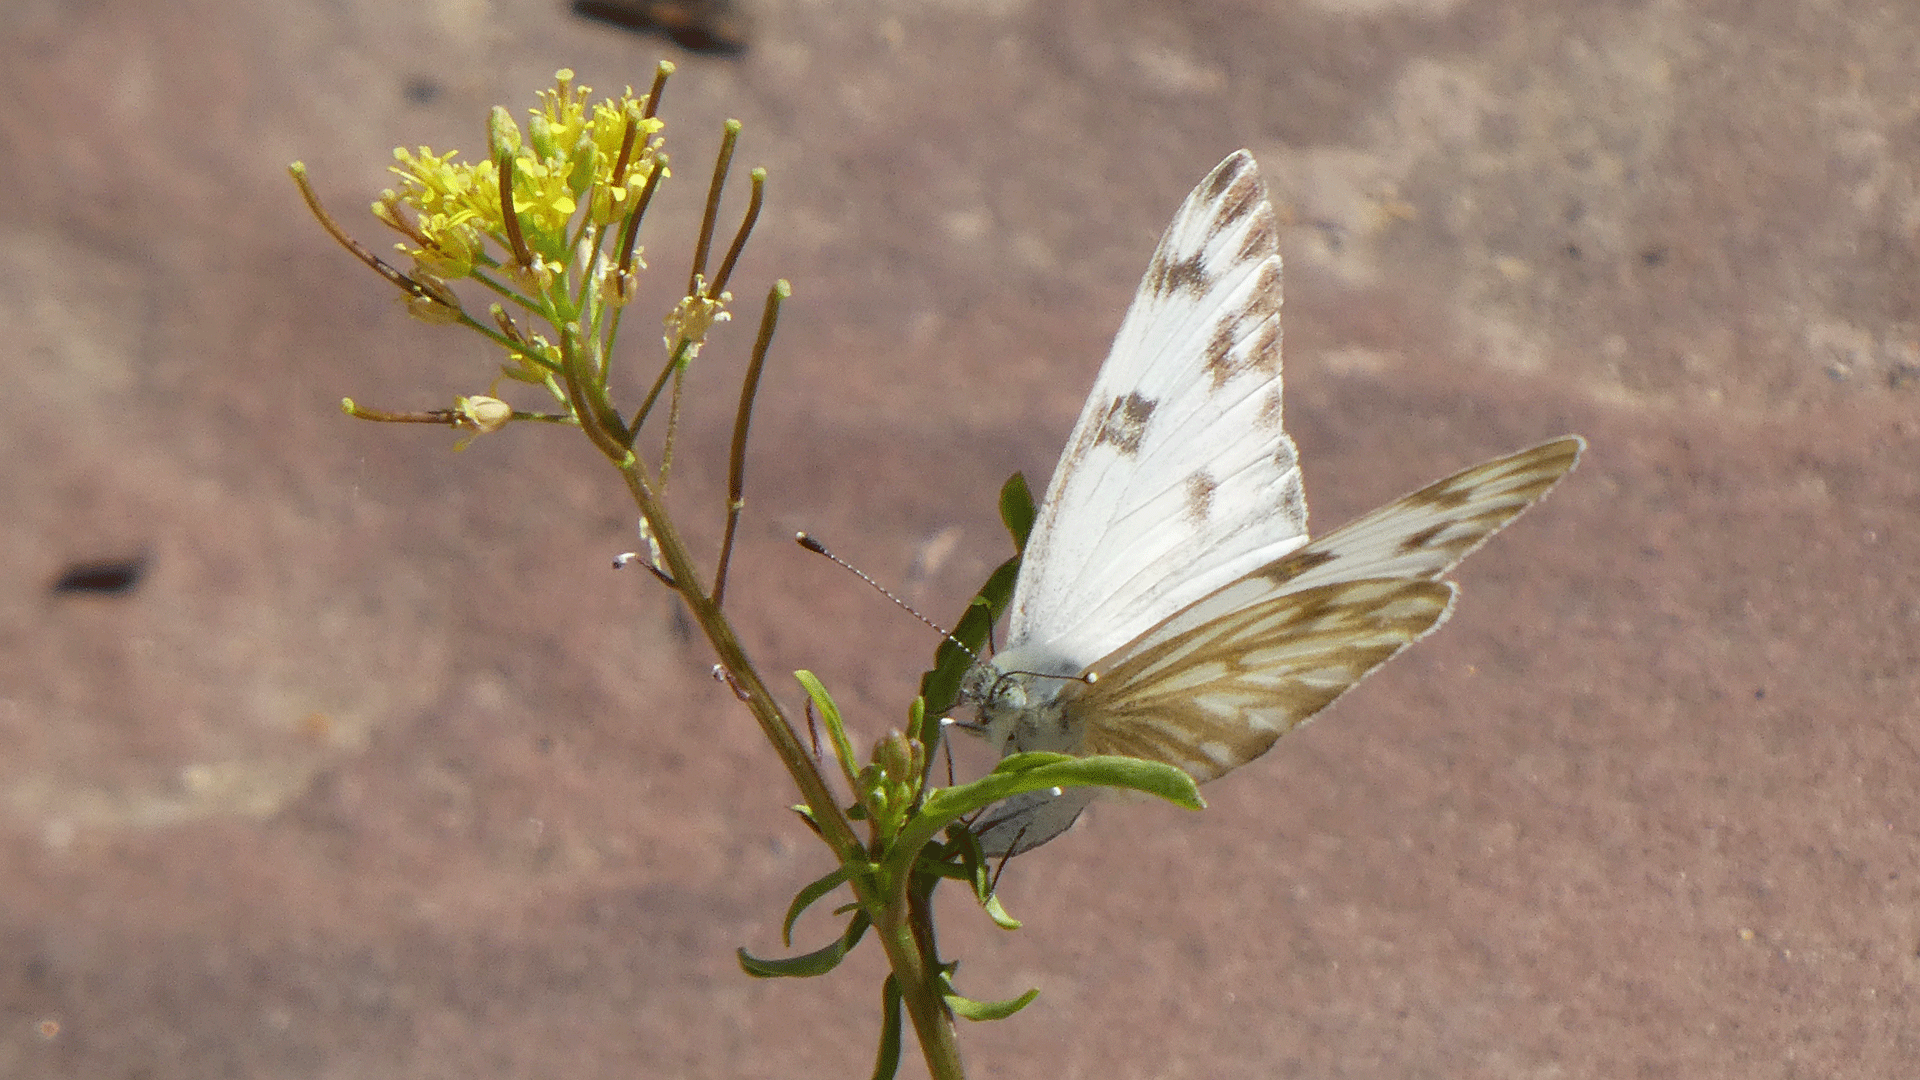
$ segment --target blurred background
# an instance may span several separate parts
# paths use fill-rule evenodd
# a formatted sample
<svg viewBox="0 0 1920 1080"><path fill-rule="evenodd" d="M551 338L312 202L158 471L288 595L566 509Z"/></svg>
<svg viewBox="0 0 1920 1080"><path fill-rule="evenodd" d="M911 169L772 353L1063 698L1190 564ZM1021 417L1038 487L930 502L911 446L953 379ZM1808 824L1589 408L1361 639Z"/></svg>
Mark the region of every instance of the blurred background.
<svg viewBox="0 0 1920 1080"><path fill-rule="evenodd" d="M961 1031L976 1077L1890 1077L1920 1066L1920 675L1920 315L1916 315L1920 10L1899 3L1349 0L1304 3L643 1L639 32L547 0L285 3L11 0L0 7L0 365L10 397L0 425L0 1075L18 1078L852 1076L869 1070L879 1011L877 951L814 983L754 983L737 971L735 946L774 956L786 899L830 861L786 810L785 777L659 587L607 563L633 544L633 510L616 478L575 432L525 426L452 454L449 431L348 421L337 402L430 409L487 389L497 360L476 338L421 326L311 221L283 170L301 158L335 214L374 248L389 242L369 216L396 144L482 152L488 107L524 112L562 66L603 96L679 63L662 105L676 168L644 237L663 307L685 268L722 119L746 123L737 163L770 169L767 212L732 286L742 317L716 334L695 371L673 502L697 538L717 538L735 388L766 287L794 282L762 394L731 608L770 681L818 670L866 741L898 723L935 638L789 539L803 527L943 619L1006 553L993 494L1016 468L1042 486L1162 227L1187 190L1236 147L1254 151L1286 224L1288 412L1319 531L1461 466L1571 430L1592 440L1589 458L1559 491L1464 566L1454 620L1263 760L1208 788L1207 813L1117 801L1004 875L1013 935L950 896L942 941L972 996L1043 995L1016 1019ZM659 361L644 307L624 335L640 383ZM799 925L805 949L837 930L821 913Z"/></svg>

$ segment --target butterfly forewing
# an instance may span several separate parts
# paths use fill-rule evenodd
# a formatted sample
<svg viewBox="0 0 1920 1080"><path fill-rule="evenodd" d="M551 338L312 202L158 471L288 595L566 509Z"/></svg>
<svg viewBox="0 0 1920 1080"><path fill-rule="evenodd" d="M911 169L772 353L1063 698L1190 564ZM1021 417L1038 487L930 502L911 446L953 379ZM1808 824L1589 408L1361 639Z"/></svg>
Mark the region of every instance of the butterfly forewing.
<svg viewBox="0 0 1920 1080"><path fill-rule="evenodd" d="M1241 150L1221 164L1185 201L1162 239L1054 474L1024 556L1009 629L1009 650L1032 646L1076 670L1193 601L1303 543L1306 513L1294 451L1281 426L1280 347L1280 261L1274 215L1250 155Z"/></svg>

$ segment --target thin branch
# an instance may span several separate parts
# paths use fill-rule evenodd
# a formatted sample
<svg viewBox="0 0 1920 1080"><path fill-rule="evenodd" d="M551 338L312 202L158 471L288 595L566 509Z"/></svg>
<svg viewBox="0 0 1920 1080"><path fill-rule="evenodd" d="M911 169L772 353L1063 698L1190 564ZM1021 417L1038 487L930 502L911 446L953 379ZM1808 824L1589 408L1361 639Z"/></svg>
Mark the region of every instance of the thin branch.
<svg viewBox="0 0 1920 1080"><path fill-rule="evenodd" d="M675 366L673 370L671 394L667 413L666 428L661 447L660 461L657 469L658 481L663 489L667 484L673 461L689 364L682 363Z"/></svg>
<svg viewBox="0 0 1920 1080"><path fill-rule="evenodd" d="M623 132L622 143L614 164L608 175L612 185L622 187L626 185L627 171L632 161L632 155L636 140L640 138L641 121L636 121L629 111ZM642 145L643 152L646 147Z"/></svg>
<svg viewBox="0 0 1920 1080"><path fill-rule="evenodd" d="M445 409L398 411L384 410L361 405L350 398L343 398L341 404L343 413L356 418L379 422L432 424L457 428L473 428L477 425L471 416L457 409ZM507 413L506 420L540 422L567 425L572 424L572 417L517 409Z"/></svg>
<svg viewBox="0 0 1920 1080"><path fill-rule="evenodd" d="M713 598L716 609L723 606L727 575L738 524L744 505L744 479L749 425L754 402L782 302L791 296L791 285L783 279L776 282L769 292L756 341L742 386L729 459L728 514L716 574Z"/></svg>
<svg viewBox="0 0 1920 1080"><path fill-rule="evenodd" d="M416 423L433 424L451 427L460 427L463 421L459 413L451 409L440 409L420 411L393 411L370 408L358 404L350 398L343 398L341 403L343 412L347 415L366 420L393 423Z"/></svg>
<svg viewBox="0 0 1920 1080"><path fill-rule="evenodd" d="M559 328L564 382L569 402L582 428L602 452L618 465L632 458L631 439L617 413L607 400L604 381L593 381L578 323L569 323Z"/></svg>
<svg viewBox="0 0 1920 1080"><path fill-rule="evenodd" d="M707 292L710 297L717 297L724 291L763 205L766 174L765 168L756 168L750 171L751 190L750 203L732 244Z"/></svg>
<svg viewBox="0 0 1920 1080"><path fill-rule="evenodd" d="M629 454L624 461L615 458L637 504L651 524L669 573L679 584L679 592L725 668L746 695L746 704L795 782L823 837L843 864L865 864L866 850L800 737L755 669L725 615L699 590L700 576L686 545L636 461ZM878 897L862 897L863 903L879 903Z"/></svg>
<svg viewBox="0 0 1920 1080"><path fill-rule="evenodd" d="M718 207L733 154L742 125L737 119L728 119L723 126L723 139L716 161L686 293L689 297L702 295L701 285L717 221Z"/></svg>
<svg viewBox="0 0 1920 1080"><path fill-rule="evenodd" d="M630 291L634 278L632 271L637 249L637 235L643 218L667 168L666 154L656 154L646 182L622 226L613 282L618 302L612 305L602 338L603 351L610 352L623 318L627 303L633 299ZM637 430L645 414L636 414L632 428ZM664 68L672 66L663 62Z"/></svg>
<svg viewBox="0 0 1920 1080"><path fill-rule="evenodd" d="M504 226L517 263L523 269L533 266L533 257L527 245L521 229L514 203L512 178L514 171L515 156L510 147L502 146L495 158L499 182L501 207Z"/></svg>
<svg viewBox="0 0 1920 1080"><path fill-rule="evenodd" d="M688 550L631 456L620 467L639 506L653 526L670 574L683 584L679 592L720 659L721 666L789 772L810 811L808 819L844 866L866 866L868 854L807 749L746 655L728 620L711 599L699 594ZM869 913L915 1029L932 1080L963 1080L964 1074L951 1018L937 982L939 971L921 951L904 894L905 882L896 883L890 895L882 895L869 873L852 876L849 882L862 908Z"/></svg>
<svg viewBox="0 0 1920 1080"><path fill-rule="evenodd" d="M660 61L656 69L655 78L647 95L642 118L651 119L656 116L661 95L668 77L676 71L676 66L668 61Z"/></svg>
<svg viewBox="0 0 1920 1080"><path fill-rule="evenodd" d="M438 289L402 273L375 255L362 244L346 233L324 207L310 184L304 163L295 162L288 169L310 211L331 237L357 259L395 286L408 294L416 300L446 307L456 315L463 314L457 300L444 288Z"/></svg>
<svg viewBox="0 0 1920 1080"><path fill-rule="evenodd" d="M684 364L693 343L687 339L681 339L673 355L662 369L641 405L628 425L630 446L663 391L670 376Z"/></svg>
<svg viewBox="0 0 1920 1080"><path fill-rule="evenodd" d="M666 170L666 158L662 156L655 159L654 165L622 231L617 267L622 283L631 271L639 227L662 176Z"/></svg>
<svg viewBox="0 0 1920 1080"><path fill-rule="evenodd" d="M615 557L612 564L616 570L637 562L649 571L664 585L678 591L678 584L664 571L653 564L649 558L636 552L626 552Z"/></svg>

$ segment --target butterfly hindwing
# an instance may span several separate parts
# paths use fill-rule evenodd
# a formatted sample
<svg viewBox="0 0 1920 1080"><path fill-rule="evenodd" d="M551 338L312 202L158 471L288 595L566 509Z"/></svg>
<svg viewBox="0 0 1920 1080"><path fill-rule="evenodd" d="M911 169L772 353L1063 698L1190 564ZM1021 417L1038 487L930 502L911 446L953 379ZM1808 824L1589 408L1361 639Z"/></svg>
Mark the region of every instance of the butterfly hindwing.
<svg viewBox="0 0 1920 1080"><path fill-rule="evenodd" d="M1584 441L1570 436L1461 471L1375 511L1197 602L1093 666L1094 683L1067 683L1058 695L1083 734L1083 753L1128 755L1175 764L1203 783L1264 753L1280 735L1310 718L1406 646L1445 621L1455 586L1435 579L1545 493L1576 461Z"/></svg>
<svg viewBox="0 0 1920 1080"><path fill-rule="evenodd" d="M1312 717L1372 671L1446 619L1456 590L1447 582L1368 579L1282 594L1177 635L1132 648L1091 686L1075 682L1062 691L1070 714L1085 724L1084 752L1132 756L1176 765L1204 783L1263 754L1282 735Z"/></svg>
<svg viewBox="0 0 1920 1080"><path fill-rule="evenodd" d="M1097 797L1100 789L1092 787L1068 788L1059 792L1035 791L1014 796L990 808L971 826L984 854L995 857L1019 854L1041 845L1069 829L1082 811Z"/></svg>

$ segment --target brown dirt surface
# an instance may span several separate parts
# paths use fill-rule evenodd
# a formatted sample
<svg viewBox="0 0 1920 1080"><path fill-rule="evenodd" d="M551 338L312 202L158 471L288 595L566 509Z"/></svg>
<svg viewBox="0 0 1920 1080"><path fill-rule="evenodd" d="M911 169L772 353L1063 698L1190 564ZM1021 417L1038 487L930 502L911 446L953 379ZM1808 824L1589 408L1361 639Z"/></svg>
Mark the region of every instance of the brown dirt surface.
<svg viewBox="0 0 1920 1080"><path fill-rule="evenodd" d="M787 538L804 526L938 616L952 614L1004 551L992 495L1015 468L1042 484L1159 232L1184 192L1231 149L1253 149L1286 219L1289 417L1320 529L1462 465L1569 430L1591 439L1589 458L1556 494L1465 565L1454 620L1263 760L1210 787L1204 815L1118 801L1006 872L1003 895L1026 929L1004 934L956 896L942 913L961 988L985 999L1043 990L1023 1015L960 1032L975 1077L1872 1078L1920 1073L1920 374L1919 7L1887 3L1367 0L1181 5L1115 1L739 2L752 36L738 57L710 58L569 16L564 2L282 3L17 0L0 7L0 321L10 406L0 424L0 1076L23 1079L849 1077L870 1068L881 968L870 954L811 984L748 981L732 949L774 954L786 898L828 867L751 722L706 672L712 659L647 575L606 569L634 539L618 481L570 431L513 429L453 455L448 432L349 422L337 401L426 409L486 388L495 358L471 340L416 324L308 219L283 171L296 157L363 238L394 144L480 151L487 107L525 108L562 65L602 92L646 82L661 55L681 63L665 102L683 182L663 195L647 250L667 279L682 272L720 120L745 121L740 161L770 168L768 213L733 288L743 308L697 368L673 497L701 541L716 537L734 392L761 292L777 276L795 283L763 394L732 608L765 672L819 671L866 740L898 723L932 637ZM51 594L66 566L147 555L145 576L124 595ZM627 339L647 366L654 337L642 318Z"/></svg>

